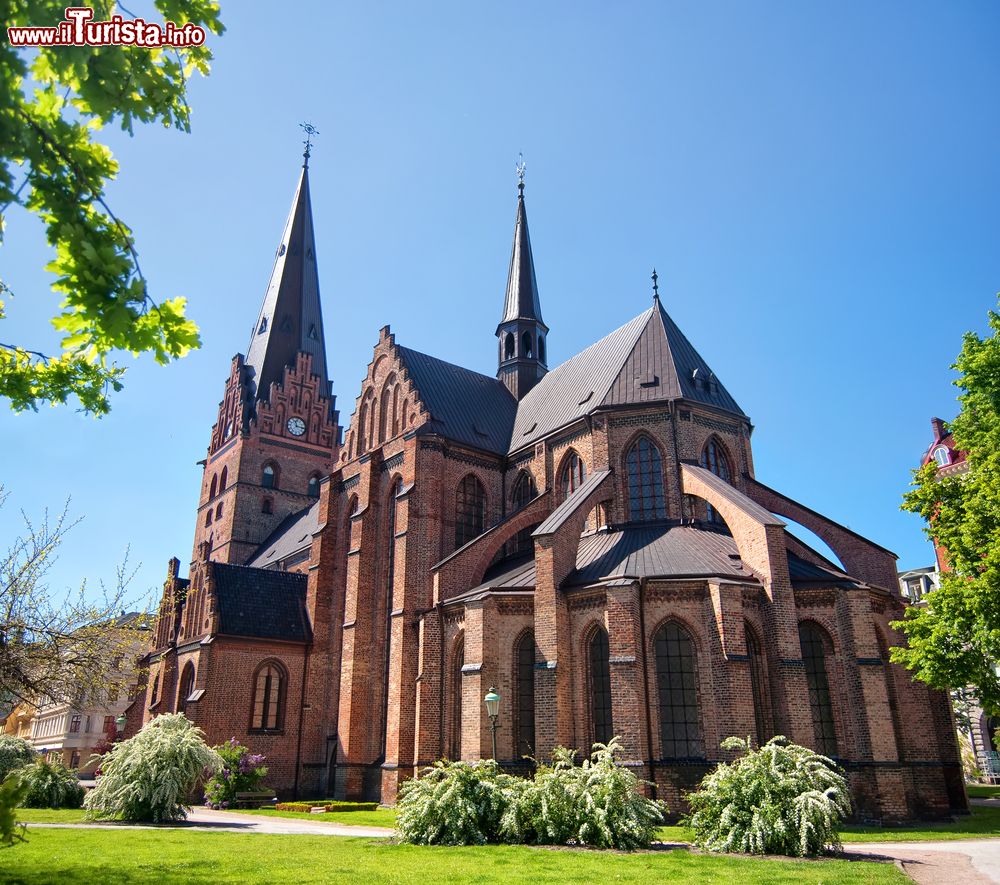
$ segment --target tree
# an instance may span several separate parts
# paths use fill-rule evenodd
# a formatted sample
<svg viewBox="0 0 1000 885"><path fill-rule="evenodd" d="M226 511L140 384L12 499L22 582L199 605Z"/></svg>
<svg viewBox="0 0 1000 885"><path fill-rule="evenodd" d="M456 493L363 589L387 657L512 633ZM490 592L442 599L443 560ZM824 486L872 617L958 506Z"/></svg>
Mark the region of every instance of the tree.
<svg viewBox="0 0 1000 885"><path fill-rule="evenodd" d="M63 334L61 354L47 355L26 344L0 343L0 396L8 399L15 410L36 409L41 402L64 403L74 395L85 410L101 416L109 410L109 392L121 390L124 369L111 361L115 352L150 353L162 365L200 345L197 327L185 315L185 298L154 298L140 269L138 254L129 226L112 211L105 198L105 188L119 168L109 149L92 137L99 128L114 123L132 135L136 123L159 123L190 132L190 111L186 98L187 79L195 72L208 75L211 52L203 45L156 48L133 46L59 46L22 49L0 40L0 234L10 205L21 206L41 220L56 256L46 268L56 276L51 288L63 297L52 323ZM0 0L0 20L5 25L55 25L64 19L66 4L59 0ZM215 0L154 0L157 13L178 25L188 23L220 34L223 30ZM107 21L114 14L135 18L122 6L108 0L93 0L94 21ZM16 294L0 280L0 298ZM4 317L4 300L0 300L0 320Z"/></svg>
<svg viewBox="0 0 1000 885"><path fill-rule="evenodd" d="M53 597L44 579L54 560L59 545L72 526L65 510L52 521L47 512L37 527L25 516L25 532L15 540L0 560L0 699L38 704L49 698L52 702L72 702L88 695L93 698L108 688L105 683L110 661L132 653L141 638L141 621L122 619L130 576L126 563L118 567L115 585L110 589L102 586L95 602L84 583L77 593L61 598ZM0 505L7 498L0 486Z"/></svg>
<svg viewBox="0 0 1000 885"><path fill-rule="evenodd" d="M904 620L894 625L906 633L910 646L893 648L892 659L913 670L917 678L938 689L974 686L984 709L991 713L1000 712L1000 678L995 667L1000 660L1000 313L989 311L990 337L982 338L971 332L964 335L963 346L954 366L961 376L954 383L961 389L959 414L950 426L956 448L966 452L967 472L938 477L934 461L915 471L912 486L904 498L903 509L925 517L927 535L947 551L948 569L942 573L940 587L927 595L925 606L910 607Z"/></svg>

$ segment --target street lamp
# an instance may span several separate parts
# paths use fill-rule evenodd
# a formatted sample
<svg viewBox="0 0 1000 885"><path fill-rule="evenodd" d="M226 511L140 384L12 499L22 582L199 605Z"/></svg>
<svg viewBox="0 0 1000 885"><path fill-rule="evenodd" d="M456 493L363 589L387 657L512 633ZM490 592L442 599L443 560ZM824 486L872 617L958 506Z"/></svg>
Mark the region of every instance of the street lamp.
<svg viewBox="0 0 1000 885"><path fill-rule="evenodd" d="M123 734L126 724L127 720L125 714L120 714L115 718L116 730L117 734L119 737Z"/></svg>
<svg viewBox="0 0 1000 885"><path fill-rule="evenodd" d="M497 756L496 734L498 726L497 724L500 696L494 687L491 686L484 699L488 717L491 725L492 751L492 757L495 761Z"/></svg>

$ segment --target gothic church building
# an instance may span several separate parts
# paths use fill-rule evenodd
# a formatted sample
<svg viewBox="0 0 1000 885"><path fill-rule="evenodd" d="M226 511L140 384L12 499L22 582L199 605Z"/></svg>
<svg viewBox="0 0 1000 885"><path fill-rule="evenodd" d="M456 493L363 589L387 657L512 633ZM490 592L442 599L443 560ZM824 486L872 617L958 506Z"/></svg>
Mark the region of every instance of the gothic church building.
<svg viewBox="0 0 1000 885"><path fill-rule="evenodd" d="M787 736L836 758L849 774L858 808L865 815L895 820L967 809L950 702L889 662L888 648L901 640L888 624L903 615L894 554L759 481L753 466L750 419L654 296L650 307L561 365L551 368L522 189L519 183L512 253L497 337L497 373L487 377L404 345L383 327L349 419L341 428L328 372L306 158L247 352L232 359L205 461L189 576L171 559L148 663L148 684L131 710L130 731L162 712L183 711L216 744L233 737L268 757L270 783L283 796L394 800L401 782L440 757L471 760L491 754L491 734L482 698L495 685L502 697L497 757L511 770L524 769L559 745L584 749L618 734L627 763L678 811L682 795L726 755L718 745L728 735ZM808 527L836 552L835 564L788 533L783 517Z"/></svg>

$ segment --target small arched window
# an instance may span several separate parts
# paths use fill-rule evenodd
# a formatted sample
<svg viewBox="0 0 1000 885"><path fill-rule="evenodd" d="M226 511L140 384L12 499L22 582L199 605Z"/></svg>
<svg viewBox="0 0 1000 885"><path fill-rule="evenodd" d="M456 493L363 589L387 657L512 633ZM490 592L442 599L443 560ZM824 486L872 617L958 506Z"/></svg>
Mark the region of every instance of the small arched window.
<svg viewBox="0 0 1000 885"><path fill-rule="evenodd" d="M521 339L522 347L522 356L529 359L533 358L533 353L532 340L530 332L526 331L522 335Z"/></svg>
<svg viewBox="0 0 1000 885"><path fill-rule="evenodd" d="M220 476L219 491L220 493L227 488L228 478L228 467L223 467Z"/></svg>
<svg viewBox="0 0 1000 885"><path fill-rule="evenodd" d="M515 672L514 677L516 696L514 709L516 717L515 733L516 739L516 757L530 756L534 755L535 735L534 683L535 655L535 646L533 633L529 630L522 634L514 649Z"/></svg>
<svg viewBox="0 0 1000 885"><path fill-rule="evenodd" d="M452 760L462 760L462 697L463 693L462 674L464 663L464 634L460 634L454 647L450 677L451 716L450 721L448 757Z"/></svg>
<svg viewBox="0 0 1000 885"><path fill-rule="evenodd" d="M215 516L216 520L220 519L223 515L223 511L224 503L220 501L217 506L215 512Z"/></svg>
<svg viewBox="0 0 1000 885"><path fill-rule="evenodd" d="M261 500L261 512L264 514L273 514L273 501L270 497L266 497Z"/></svg>
<svg viewBox="0 0 1000 885"><path fill-rule="evenodd" d="M564 500L578 488L582 485L586 477L586 468L584 462L574 450L565 459L561 477L561 487L562 499Z"/></svg>
<svg viewBox="0 0 1000 885"><path fill-rule="evenodd" d="M934 450L933 455L934 459L940 467L948 466L951 462L950 452L946 446L939 446Z"/></svg>
<svg viewBox="0 0 1000 885"><path fill-rule="evenodd" d="M268 464L263 467L261 485L265 488L277 488L278 478L278 474L275 466L271 464Z"/></svg>
<svg viewBox="0 0 1000 885"><path fill-rule="evenodd" d="M254 676L251 729L257 731L276 731L282 729L287 678L283 667L273 660L259 666Z"/></svg>
<svg viewBox="0 0 1000 885"><path fill-rule="evenodd" d="M664 759L699 758L703 756L701 741L696 676L696 657L694 643L686 630L675 622L670 622L658 631L655 638L655 651L661 735L661 752Z"/></svg>
<svg viewBox="0 0 1000 885"><path fill-rule="evenodd" d="M629 521L645 521L665 519L666 515L661 457L659 449L647 436L641 436L631 447L626 455L629 501Z"/></svg>
<svg viewBox="0 0 1000 885"><path fill-rule="evenodd" d="M536 491L534 481L532 475L527 471L522 471L518 476L514 485L511 496L512 509L516 512L528 504L536 495Z"/></svg>
<svg viewBox="0 0 1000 885"><path fill-rule="evenodd" d="M486 515L486 496L484 487L475 475L469 474L460 482L456 496L456 516L455 529L456 547L460 547L482 534L485 527Z"/></svg>
<svg viewBox="0 0 1000 885"><path fill-rule="evenodd" d="M752 701L754 710L756 737L760 747L771 737L769 696L763 652L755 631L745 622L745 637L748 659Z"/></svg>
<svg viewBox="0 0 1000 885"><path fill-rule="evenodd" d="M540 362L544 363L546 362L545 347L545 340L543 335L539 335L538 340L538 357Z"/></svg>
<svg viewBox="0 0 1000 885"><path fill-rule="evenodd" d="M318 474L313 474L308 480L307 494L311 497L318 498L320 493L320 478Z"/></svg>
<svg viewBox="0 0 1000 885"><path fill-rule="evenodd" d="M150 705L151 706L155 705L159 700L160 680L160 673L157 673L152 685Z"/></svg>
<svg viewBox="0 0 1000 885"><path fill-rule="evenodd" d="M610 653L608 633L600 626L595 632L589 643L589 668L592 721L594 741L607 744L613 735L613 720L609 661Z"/></svg>
<svg viewBox="0 0 1000 885"><path fill-rule="evenodd" d="M507 333L504 338L504 359L510 359L514 358L515 352L515 342L513 334Z"/></svg>
<svg viewBox="0 0 1000 885"><path fill-rule="evenodd" d="M831 757L836 756L838 751L833 707L826 664L827 647L832 647L832 643L819 626L805 621L799 625L800 644L805 669L814 734L817 751Z"/></svg>
<svg viewBox="0 0 1000 885"><path fill-rule="evenodd" d="M217 476L213 475L211 480L209 497L210 499L215 497L217 493Z"/></svg>
<svg viewBox="0 0 1000 885"><path fill-rule="evenodd" d="M185 665L182 671L179 690L177 706L178 712L184 713L186 709L189 697L193 694L195 679L195 669L193 663L189 661Z"/></svg>
<svg viewBox="0 0 1000 885"><path fill-rule="evenodd" d="M212 521L213 513L211 505L209 505L205 515L205 521L204 523L206 527L211 525Z"/></svg>
<svg viewBox="0 0 1000 885"><path fill-rule="evenodd" d="M357 429L357 453L360 457L366 450L366 440L368 413L368 400L367 397L360 407Z"/></svg>

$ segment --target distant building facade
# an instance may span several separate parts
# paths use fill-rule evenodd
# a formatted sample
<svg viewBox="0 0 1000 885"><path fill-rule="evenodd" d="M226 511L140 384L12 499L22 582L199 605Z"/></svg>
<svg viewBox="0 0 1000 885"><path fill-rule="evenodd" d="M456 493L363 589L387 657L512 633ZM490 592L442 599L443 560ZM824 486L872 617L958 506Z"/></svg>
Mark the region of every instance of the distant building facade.
<svg viewBox="0 0 1000 885"><path fill-rule="evenodd" d="M502 698L498 756L513 771L560 745L582 748L620 735L626 761L677 809L684 794L725 755L718 745L727 735L786 736L836 757L846 767L862 812L891 820L967 809L950 702L888 662L888 648L902 640L888 625L904 612L894 554L760 482L754 473L750 419L667 313L655 287L651 306L560 366L551 369L521 182L509 271L496 334L497 376L482 375L402 345L383 326L345 429L341 427L328 379L307 166L303 169L246 355L233 357L206 456L189 574L171 559L148 661L148 683L134 727L160 713L181 710L218 743L233 736L269 758L271 784L284 794L394 800L401 782L440 757L475 759L490 755L490 729L481 698L495 685ZM782 515L811 529L835 551L843 570L786 532Z"/></svg>

